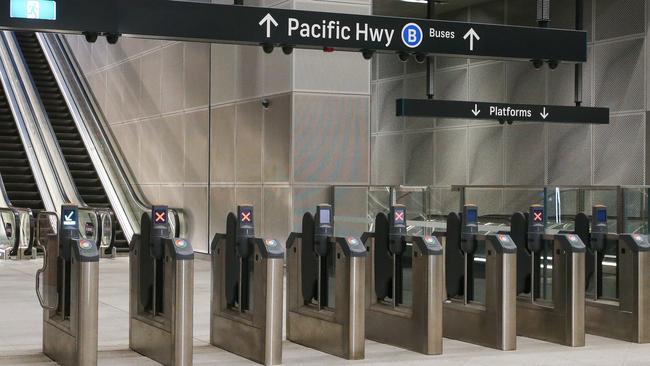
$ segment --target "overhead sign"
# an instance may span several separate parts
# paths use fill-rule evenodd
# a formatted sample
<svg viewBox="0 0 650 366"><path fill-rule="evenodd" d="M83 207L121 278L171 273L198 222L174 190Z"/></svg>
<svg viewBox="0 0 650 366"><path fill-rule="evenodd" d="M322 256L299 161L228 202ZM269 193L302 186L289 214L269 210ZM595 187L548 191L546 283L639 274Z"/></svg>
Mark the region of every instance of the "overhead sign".
<svg viewBox="0 0 650 366"><path fill-rule="evenodd" d="M10 17L15 18L46 20L56 20L56 2L52 0L10 0Z"/></svg>
<svg viewBox="0 0 650 366"><path fill-rule="evenodd" d="M425 55L438 54L499 59L535 59L577 62L585 62L587 37L583 31L459 22L320 12L232 5L209 4L180 1L138 0L68 0L60 4L58 21L37 24L26 22L17 22L4 17L0 10L0 29L50 31L77 33L92 31L151 38L258 45L293 46L299 48L329 49L355 51L397 52L419 53Z"/></svg>
<svg viewBox="0 0 650 366"><path fill-rule="evenodd" d="M604 108L538 105L456 101L405 99L397 99L397 115L411 117L431 117L509 121L531 121L565 123L605 124L609 124L609 108Z"/></svg>

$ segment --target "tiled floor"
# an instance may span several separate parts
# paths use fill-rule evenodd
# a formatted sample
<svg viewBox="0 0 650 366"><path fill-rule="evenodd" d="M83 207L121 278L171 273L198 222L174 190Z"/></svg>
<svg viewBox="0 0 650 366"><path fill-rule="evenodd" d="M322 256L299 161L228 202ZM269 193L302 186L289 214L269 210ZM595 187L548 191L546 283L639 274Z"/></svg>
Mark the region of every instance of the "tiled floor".
<svg viewBox="0 0 650 366"><path fill-rule="evenodd" d="M285 341L283 352L284 364L292 365L372 364L377 365L395 364L406 365L463 366L511 365L542 366L581 366L586 365L621 366L650 366L650 345L638 345L587 335L587 347L575 349L520 337L518 341L518 350L513 352L502 352L451 340L444 340L444 356L426 356L370 341L366 342L366 360L349 362ZM54 363L41 354L42 313L34 293L34 274L42 260L17 262L11 261L0 262L0 361L0 365L49 365ZM100 263L99 356L99 365L156 365L152 361L128 350L128 259L123 257L113 260L104 260ZM194 360L196 365L247 365L251 362L221 350L209 346L209 261L196 260L194 316Z"/></svg>

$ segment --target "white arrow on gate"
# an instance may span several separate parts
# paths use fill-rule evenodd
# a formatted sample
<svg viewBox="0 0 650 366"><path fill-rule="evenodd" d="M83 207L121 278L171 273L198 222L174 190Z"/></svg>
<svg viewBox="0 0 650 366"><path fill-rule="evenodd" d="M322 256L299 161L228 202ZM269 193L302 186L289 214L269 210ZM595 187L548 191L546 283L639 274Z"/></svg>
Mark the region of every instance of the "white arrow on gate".
<svg viewBox="0 0 650 366"><path fill-rule="evenodd" d="M473 51L474 49L474 43L475 39L476 41L480 40L480 37L479 36L473 28L469 28L471 29L464 35L463 39L465 39L465 40L469 38L470 42L470 51Z"/></svg>
<svg viewBox="0 0 650 366"><path fill-rule="evenodd" d="M260 26L264 25L265 22L266 24L266 37L269 38L271 37L271 25L277 27L278 25L277 21L274 19L270 13L267 13L267 14L259 23Z"/></svg>
<svg viewBox="0 0 650 366"><path fill-rule="evenodd" d="M475 117L479 115L481 111L478 108L477 104L475 104L475 106L473 110L472 109L472 113L473 113Z"/></svg>
<svg viewBox="0 0 650 366"><path fill-rule="evenodd" d="M74 211L70 211L68 215L64 215L65 221L72 221L72 219L74 215Z"/></svg>

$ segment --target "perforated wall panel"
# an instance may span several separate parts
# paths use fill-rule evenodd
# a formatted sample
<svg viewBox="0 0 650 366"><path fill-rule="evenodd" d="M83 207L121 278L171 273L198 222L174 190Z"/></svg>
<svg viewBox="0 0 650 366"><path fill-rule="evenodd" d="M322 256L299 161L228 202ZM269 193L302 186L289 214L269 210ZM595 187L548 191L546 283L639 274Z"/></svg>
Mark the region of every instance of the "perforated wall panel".
<svg viewBox="0 0 650 366"><path fill-rule="evenodd" d="M611 117L611 125L606 125L594 127L594 184L611 185L621 184L634 185L643 184L644 170L644 136L645 114Z"/></svg>
<svg viewBox="0 0 650 366"><path fill-rule="evenodd" d="M478 185L488 185L503 184L503 141L504 127L500 126L494 126L482 128L469 128L469 184Z"/></svg>
<svg viewBox="0 0 650 366"><path fill-rule="evenodd" d="M594 46L595 84L595 105L609 107L612 112L638 110L644 108L644 39L638 39L626 40L614 43L598 44Z"/></svg>

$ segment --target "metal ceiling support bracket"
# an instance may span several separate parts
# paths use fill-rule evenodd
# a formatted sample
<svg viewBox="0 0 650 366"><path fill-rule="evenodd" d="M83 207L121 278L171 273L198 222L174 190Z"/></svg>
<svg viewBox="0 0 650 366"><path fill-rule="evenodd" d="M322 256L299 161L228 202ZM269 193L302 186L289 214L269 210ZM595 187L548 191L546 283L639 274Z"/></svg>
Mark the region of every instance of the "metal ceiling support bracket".
<svg viewBox="0 0 650 366"><path fill-rule="evenodd" d="M426 78L427 86L426 84L427 92L427 98L431 100L434 99L435 89L435 69L436 65L434 56L427 56L426 63ZM427 7L427 19L433 20L436 16L435 9L435 0L428 0Z"/></svg>
<svg viewBox="0 0 650 366"><path fill-rule="evenodd" d="M538 26L543 27L548 27L550 20L550 0L537 0L537 18Z"/></svg>
<svg viewBox="0 0 650 366"><path fill-rule="evenodd" d="M582 63L575 63L575 106L581 106L583 101L583 67ZM583 30L584 26L584 16L583 11L584 7L583 0L576 0L576 9L575 30Z"/></svg>

